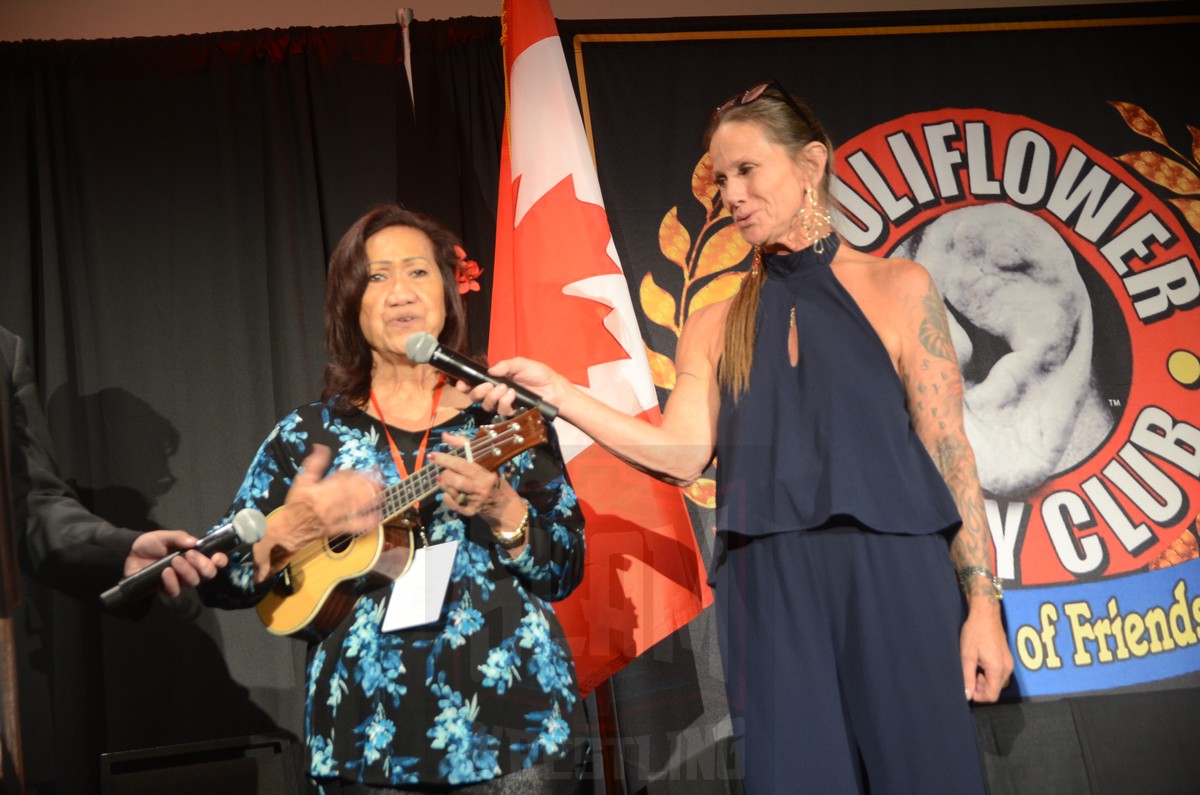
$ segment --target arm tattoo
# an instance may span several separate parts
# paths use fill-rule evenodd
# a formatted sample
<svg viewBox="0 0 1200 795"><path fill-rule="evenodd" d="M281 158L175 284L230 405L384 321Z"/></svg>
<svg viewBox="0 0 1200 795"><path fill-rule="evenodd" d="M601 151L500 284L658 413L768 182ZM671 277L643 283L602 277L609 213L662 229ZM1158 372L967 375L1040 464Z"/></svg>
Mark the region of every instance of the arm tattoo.
<svg viewBox="0 0 1200 795"><path fill-rule="evenodd" d="M954 537L951 552L956 568L991 565L991 547L986 517L973 454L962 430L951 431L946 419L961 413L962 385L956 366L951 374L943 371L940 384L931 371L939 368L937 359L956 364L957 359L950 336L950 329L944 303L931 282L921 301L921 318L918 330L919 345L930 356L921 358L919 368L928 380L921 380L913 373L910 394L916 394L914 419L925 427L925 436L936 466L943 477L963 520L962 527ZM978 577L971 587L990 594L991 587Z"/></svg>
<svg viewBox="0 0 1200 795"><path fill-rule="evenodd" d="M936 463L943 476L962 517L963 527L955 537L954 549L957 566L977 565L990 567L990 550L985 532L986 518L969 449L963 442L951 437L943 437L938 442Z"/></svg>
<svg viewBox="0 0 1200 795"><path fill-rule="evenodd" d="M931 285L929 291L921 301L924 310L918 333L922 347L931 354L939 358L953 361L955 357L951 340L949 326L943 303L935 288Z"/></svg>

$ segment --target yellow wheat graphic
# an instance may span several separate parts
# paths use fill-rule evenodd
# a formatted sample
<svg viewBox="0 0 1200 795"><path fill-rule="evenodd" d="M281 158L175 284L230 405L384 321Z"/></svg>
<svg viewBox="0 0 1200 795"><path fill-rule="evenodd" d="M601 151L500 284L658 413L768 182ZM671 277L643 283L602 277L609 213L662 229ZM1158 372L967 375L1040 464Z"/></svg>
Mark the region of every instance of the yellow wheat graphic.
<svg viewBox="0 0 1200 795"><path fill-rule="evenodd" d="M1108 102L1118 110L1131 130L1163 147L1174 157L1148 150L1130 152L1116 158L1132 168L1145 179L1179 197L1168 199L1181 213L1193 230L1200 232L1200 200L1182 197L1200 196L1200 130L1188 123L1187 128L1191 136L1191 148L1190 157L1182 154L1170 145L1159 123L1142 108L1135 104L1117 101Z"/></svg>

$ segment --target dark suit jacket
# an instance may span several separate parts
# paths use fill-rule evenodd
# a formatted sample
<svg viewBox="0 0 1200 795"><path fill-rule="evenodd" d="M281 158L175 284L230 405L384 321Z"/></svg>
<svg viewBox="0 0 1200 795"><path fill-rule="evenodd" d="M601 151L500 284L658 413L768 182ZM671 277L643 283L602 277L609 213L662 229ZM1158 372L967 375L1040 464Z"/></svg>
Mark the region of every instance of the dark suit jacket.
<svg viewBox="0 0 1200 795"><path fill-rule="evenodd" d="M18 685L13 612L20 594L18 566L53 587L98 605L98 595L122 576L123 564L138 533L106 522L81 505L72 489L60 476L52 454L49 431L38 393L28 351L22 340L0 326L0 766L0 791L12 795L23 792L22 734L18 714Z"/></svg>
<svg viewBox="0 0 1200 795"><path fill-rule="evenodd" d="M0 326L0 378L4 379L0 393L0 417L7 421L0 438L7 437L11 479L12 521L9 538L15 538L22 563L33 576L61 590L92 600L121 577L124 561L138 533L102 520L80 504L71 487L60 477L52 453L49 431L39 398L27 348L21 339ZM0 497L7 490L0 485Z"/></svg>

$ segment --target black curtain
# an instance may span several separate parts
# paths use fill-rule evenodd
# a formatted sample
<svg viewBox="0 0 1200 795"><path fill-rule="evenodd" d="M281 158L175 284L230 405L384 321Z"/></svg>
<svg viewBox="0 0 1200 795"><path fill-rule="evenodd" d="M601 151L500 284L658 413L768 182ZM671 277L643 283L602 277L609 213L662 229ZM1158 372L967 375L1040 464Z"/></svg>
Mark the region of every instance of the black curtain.
<svg viewBox="0 0 1200 795"><path fill-rule="evenodd" d="M260 441L280 415L317 395L324 362L324 264L342 232L374 203L398 201L436 217L463 236L468 250L489 271L504 100L498 18L413 23L412 102L399 26L277 30L125 40L0 44L0 322L31 343L62 469L96 513L132 528L181 527L201 534L223 513ZM303 644L266 635L253 615L203 611L192 598L156 604L139 620L101 615L90 605L29 580L19 627L28 780L34 792L85 793L97 790L99 753L278 731L301 735ZM470 296L473 347L483 351L487 325L487 292Z"/></svg>

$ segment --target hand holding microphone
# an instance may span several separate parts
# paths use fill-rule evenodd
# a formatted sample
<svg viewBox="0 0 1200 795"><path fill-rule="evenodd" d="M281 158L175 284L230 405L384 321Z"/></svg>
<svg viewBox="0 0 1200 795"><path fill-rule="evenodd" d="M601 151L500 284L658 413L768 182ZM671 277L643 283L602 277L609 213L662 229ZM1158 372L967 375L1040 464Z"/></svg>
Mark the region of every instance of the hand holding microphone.
<svg viewBox="0 0 1200 795"><path fill-rule="evenodd" d="M236 514L231 523L198 540L193 549L208 557L220 552L226 552L243 544L253 544L262 539L265 531L266 521L262 513L253 509L243 509ZM150 594L161 587L163 574L172 564L175 559L186 554L187 550L181 550L172 553L129 575L101 595L101 601L104 607L110 609L117 608Z"/></svg>
<svg viewBox="0 0 1200 795"><path fill-rule="evenodd" d="M418 333L410 336L405 346L407 357L418 364L429 363L443 372L473 386L484 383L506 386L514 390L516 397L514 403L525 408L537 408L547 422L553 421L559 412L557 407L545 401L534 392L511 381L491 375L484 367L454 351L440 345L434 337L427 333Z"/></svg>

